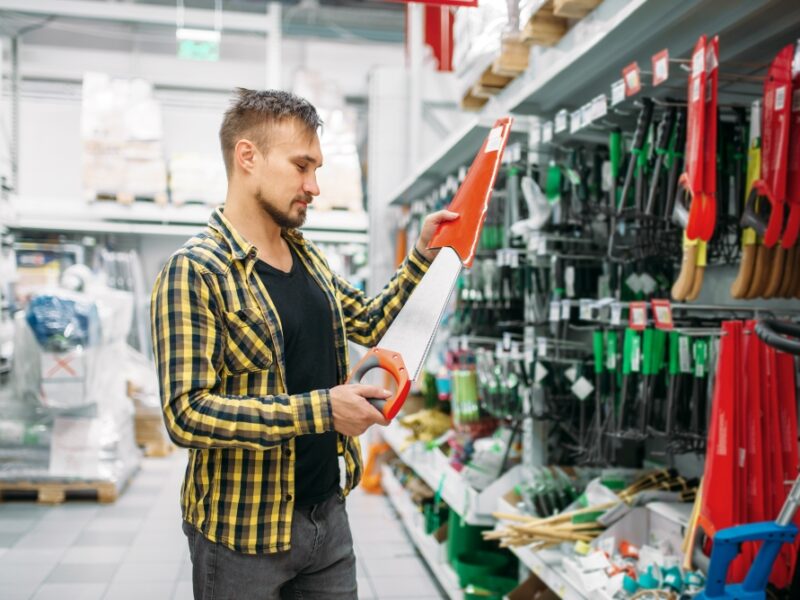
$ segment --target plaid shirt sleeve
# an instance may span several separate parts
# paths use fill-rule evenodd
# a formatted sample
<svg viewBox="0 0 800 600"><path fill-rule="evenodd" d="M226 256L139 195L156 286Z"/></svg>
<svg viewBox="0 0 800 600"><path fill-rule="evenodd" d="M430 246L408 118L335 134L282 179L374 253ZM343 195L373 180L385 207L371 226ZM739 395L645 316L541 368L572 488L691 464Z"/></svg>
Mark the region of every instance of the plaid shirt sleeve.
<svg viewBox="0 0 800 600"><path fill-rule="evenodd" d="M368 298L364 292L354 287L342 277L335 276L336 287L343 312L348 339L355 343L369 347L377 344L431 264L415 247L380 293L372 298Z"/></svg>
<svg viewBox="0 0 800 600"><path fill-rule="evenodd" d="M166 425L172 440L180 446L196 448L241 448L264 451L295 436L334 430L328 390L321 390L297 395L231 396L219 393L218 386L223 365L226 330L220 316L219 299L207 282L200 267L183 253L171 258L156 281L151 301L151 318L155 357L159 374L161 397ZM260 340L254 339L243 342L258 344Z"/></svg>

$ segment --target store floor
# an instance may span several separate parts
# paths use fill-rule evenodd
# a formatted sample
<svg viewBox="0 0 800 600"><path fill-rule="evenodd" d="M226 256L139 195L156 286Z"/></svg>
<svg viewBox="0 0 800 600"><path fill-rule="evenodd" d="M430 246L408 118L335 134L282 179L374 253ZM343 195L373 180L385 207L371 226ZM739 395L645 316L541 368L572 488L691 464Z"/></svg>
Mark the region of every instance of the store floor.
<svg viewBox="0 0 800 600"><path fill-rule="evenodd" d="M57 506L41 506L33 503L11 502L0 504L0 597L4 600L142 600L192 600L191 569L186 541L180 527L178 492L186 461L185 451L177 451L168 458L144 460L141 469L116 503L109 505L70 501ZM357 489L348 499L348 509L358 560L359 598L365 600L402 599L440 599L443 595L412 546L385 497L367 495Z"/></svg>

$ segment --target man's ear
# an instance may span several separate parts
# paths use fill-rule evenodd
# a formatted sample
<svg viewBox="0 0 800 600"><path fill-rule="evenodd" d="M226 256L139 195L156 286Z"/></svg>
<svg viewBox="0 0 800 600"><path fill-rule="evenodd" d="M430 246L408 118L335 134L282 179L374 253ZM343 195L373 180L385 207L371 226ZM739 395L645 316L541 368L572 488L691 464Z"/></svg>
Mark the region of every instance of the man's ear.
<svg viewBox="0 0 800 600"><path fill-rule="evenodd" d="M258 154L258 150L252 142L246 139L239 139L234 148L234 161L238 167L247 173L251 173L254 169Z"/></svg>

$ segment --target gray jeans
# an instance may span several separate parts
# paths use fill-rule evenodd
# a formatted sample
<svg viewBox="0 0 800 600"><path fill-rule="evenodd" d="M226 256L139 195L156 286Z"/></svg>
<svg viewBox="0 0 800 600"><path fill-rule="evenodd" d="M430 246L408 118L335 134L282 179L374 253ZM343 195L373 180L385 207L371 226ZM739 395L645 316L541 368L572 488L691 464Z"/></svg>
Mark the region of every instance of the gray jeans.
<svg viewBox="0 0 800 600"><path fill-rule="evenodd" d="M295 509L292 521L291 550L282 553L251 555L236 552L220 544L211 542L190 524L183 522L183 531L187 535L193 569L194 600L357 600L356 562L344 498L337 494L317 505Z"/></svg>

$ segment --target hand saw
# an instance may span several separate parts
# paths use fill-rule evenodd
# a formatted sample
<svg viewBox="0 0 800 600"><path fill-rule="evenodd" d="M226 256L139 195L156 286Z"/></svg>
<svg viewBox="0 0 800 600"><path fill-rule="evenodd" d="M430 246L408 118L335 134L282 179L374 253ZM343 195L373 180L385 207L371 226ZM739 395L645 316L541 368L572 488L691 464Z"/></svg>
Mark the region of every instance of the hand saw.
<svg viewBox="0 0 800 600"><path fill-rule="evenodd" d="M792 72L792 92L789 152L789 168L787 187L787 195L786 199L790 208L787 224L782 239L782 246L787 249L795 245L800 231L800 43L797 43L795 51Z"/></svg>
<svg viewBox="0 0 800 600"><path fill-rule="evenodd" d="M372 404L381 411L387 419L392 419L401 408L410 389L411 381L416 380L424 364L450 296L463 267L471 267L474 259L502 156L510 133L512 118L504 117L496 121L471 166L448 209L459 214L460 218L440 225L429 245L429 249L440 249L438 254L376 347L370 349L352 371L347 383L358 383L371 369L381 369L389 373L395 381L397 388L389 399L369 399Z"/></svg>

